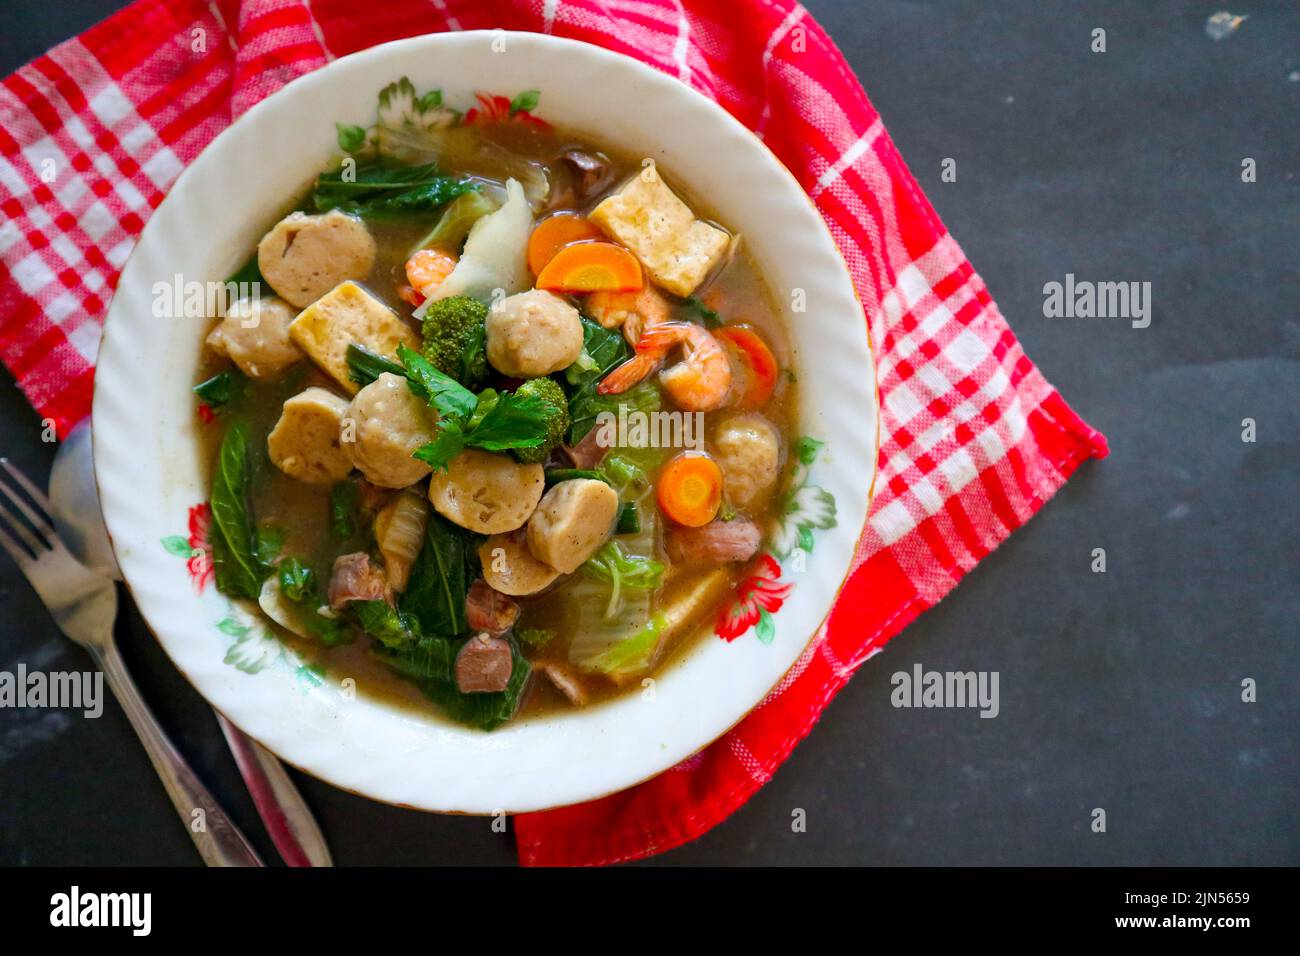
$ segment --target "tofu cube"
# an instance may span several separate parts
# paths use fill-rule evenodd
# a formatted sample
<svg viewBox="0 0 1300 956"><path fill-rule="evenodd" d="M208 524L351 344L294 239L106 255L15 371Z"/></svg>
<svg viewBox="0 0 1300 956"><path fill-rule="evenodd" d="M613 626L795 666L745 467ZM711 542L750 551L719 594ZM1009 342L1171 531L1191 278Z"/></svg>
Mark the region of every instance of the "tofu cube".
<svg viewBox="0 0 1300 956"><path fill-rule="evenodd" d="M657 285L681 297L689 297L723 257L731 238L725 231L698 219L693 212L662 180L654 167L647 167L597 206L589 217L601 230L634 253Z"/></svg>
<svg viewBox="0 0 1300 956"><path fill-rule="evenodd" d="M350 280L343 282L306 308L294 319L289 328L290 338L349 394L355 394L360 387L349 378L346 356L347 346L353 342L385 357L395 357L399 343L418 350L420 343L419 335L395 313L356 283Z"/></svg>

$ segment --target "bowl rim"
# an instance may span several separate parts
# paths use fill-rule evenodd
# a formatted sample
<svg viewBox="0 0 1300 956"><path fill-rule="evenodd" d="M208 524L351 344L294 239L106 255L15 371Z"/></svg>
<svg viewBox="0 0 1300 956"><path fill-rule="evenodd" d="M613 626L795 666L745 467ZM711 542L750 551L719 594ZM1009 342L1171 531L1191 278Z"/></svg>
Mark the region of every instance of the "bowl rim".
<svg viewBox="0 0 1300 956"><path fill-rule="evenodd" d="M396 50L446 42L465 43L473 40L499 36L544 47L578 48L640 73L656 82L665 82L687 95L763 153L775 173L780 173L804 202L836 259L840 275L861 315L871 376L869 392L875 437L867 459L871 468L860 525L853 530L852 542L860 542L868 524L880 467L881 413L877 353L870 326L847 263L815 203L788 168L757 135L716 102L643 61L587 41L525 31L493 29L436 33L396 39L342 56L292 80L245 111L220 132L182 169L140 234L118 275L124 278L149 239L149 229L177 193L183 194L205 154L214 153L260 116L293 98L312 86L324 85L340 65L377 61ZM516 809L475 810L421 805L369 792L352 783L343 782L320 767L287 755L260 732L216 703L194 674L178 660L177 648L163 638L146 612L124 562L122 579L143 620L177 670L207 703L283 762L334 787L384 804L442 814L483 815L542 811L599 799L634 787L663 773L678 762L648 766L641 775L573 799ZM807 633L794 660L731 722L690 752L699 753L716 743L762 704L806 655L831 614L854 570L852 547L825 611L814 626L799 625L798 631ZM91 443L95 486L104 501L101 459L96 447L99 432L92 416ZM97 369L109 340L110 324L121 289L119 284L106 315L96 357ZM98 405L103 377L96 375L92 408ZM105 522L115 557L121 554L117 540Z"/></svg>

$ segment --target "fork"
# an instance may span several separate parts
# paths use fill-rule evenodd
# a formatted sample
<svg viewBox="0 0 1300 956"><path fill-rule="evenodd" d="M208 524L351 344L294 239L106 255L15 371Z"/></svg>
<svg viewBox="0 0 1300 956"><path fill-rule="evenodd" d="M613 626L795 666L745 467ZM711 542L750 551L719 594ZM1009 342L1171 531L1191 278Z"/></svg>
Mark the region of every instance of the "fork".
<svg viewBox="0 0 1300 956"><path fill-rule="evenodd" d="M0 479L0 542L28 579L64 634L89 652L128 717L204 861L210 866L263 866L254 849L170 741L145 704L128 673L114 640L113 627L118 605L116 587L108 577L90 571L73 558L55 532L47 496L5 459L0 458L0 466L31 501L31 505ZM197 830L193 825L195 810L202 810L204 825ZM22 515L20 521L10 508Z"/></svg>

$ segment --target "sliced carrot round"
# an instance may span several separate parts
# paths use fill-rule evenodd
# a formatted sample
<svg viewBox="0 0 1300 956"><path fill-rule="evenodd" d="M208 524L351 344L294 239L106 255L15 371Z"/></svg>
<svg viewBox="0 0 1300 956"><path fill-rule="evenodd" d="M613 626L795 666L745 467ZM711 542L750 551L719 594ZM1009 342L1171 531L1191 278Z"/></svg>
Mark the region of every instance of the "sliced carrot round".
<svg viewBox="0 0 1300 956"><path fill-rule="evenodd" d="M736 406L742 409L756 409L766 404L771 397L778 378L779 368L776 358L761 336L748 326L732 325L713 330L714 336L733 346L736 354L740 357L745 373L745 389Z"/></svg>
<svg viewBox="0 0 1300 956"><path fill-rule="evenodd" d="M661 470L656 489L656 499L662 513L671 520L686 527L701 527L711 522L720 508L723 488L723 478L721 470L713 458L702 452L687 451L676 456Z"/></svg>
<svg viewBox="0 0 1300 956"><path fill-rule="evenodd" d="M535 276L540 275L546 266L562 248L573 243L599 240L604 238L602 232L584 217L569 213L559 213L544 219L534 227L529 239L527 253L529 268Z"/></svg>
<svg viewBox="0 0 1300 956"><path fill-rule="evenodd" d="M640 262L623 247L607 242L592 241L568 245L560 249L537 277L537 287L544 290L569 293L637 291L644 286Z"/></svg>

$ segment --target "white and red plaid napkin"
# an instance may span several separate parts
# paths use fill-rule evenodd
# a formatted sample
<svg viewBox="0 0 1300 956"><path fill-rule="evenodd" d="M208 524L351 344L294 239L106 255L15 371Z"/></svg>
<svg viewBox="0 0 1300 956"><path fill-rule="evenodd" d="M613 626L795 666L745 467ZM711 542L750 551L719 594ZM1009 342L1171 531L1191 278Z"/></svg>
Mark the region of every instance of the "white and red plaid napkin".
<svg viewBox="0 0 1300 956"><path fill-rule="evenodd" d="M106 306L134 239L179 173L234 117L287 82L338 57L389 40L428 32L490 28L540 31L592 42L642 60L714 99L764 139L801 182L820 209L851 270L878 357L883 419L877 495L840 601L804 656L764 702L719 741L656 779L588 804L515 818L520 860L528 864L602 864L656 854L699 836L735 811L773 774L855 670L1043 505L1083 460L1107 454L1105 438L1077 417L1024 353L980 279L930 207L841 54L806 10L789 0L448 0L357 4L354 0L142 0L16 72L0 85L0 355L32 403L64 432L89 412L94 359Z"/></svg>

